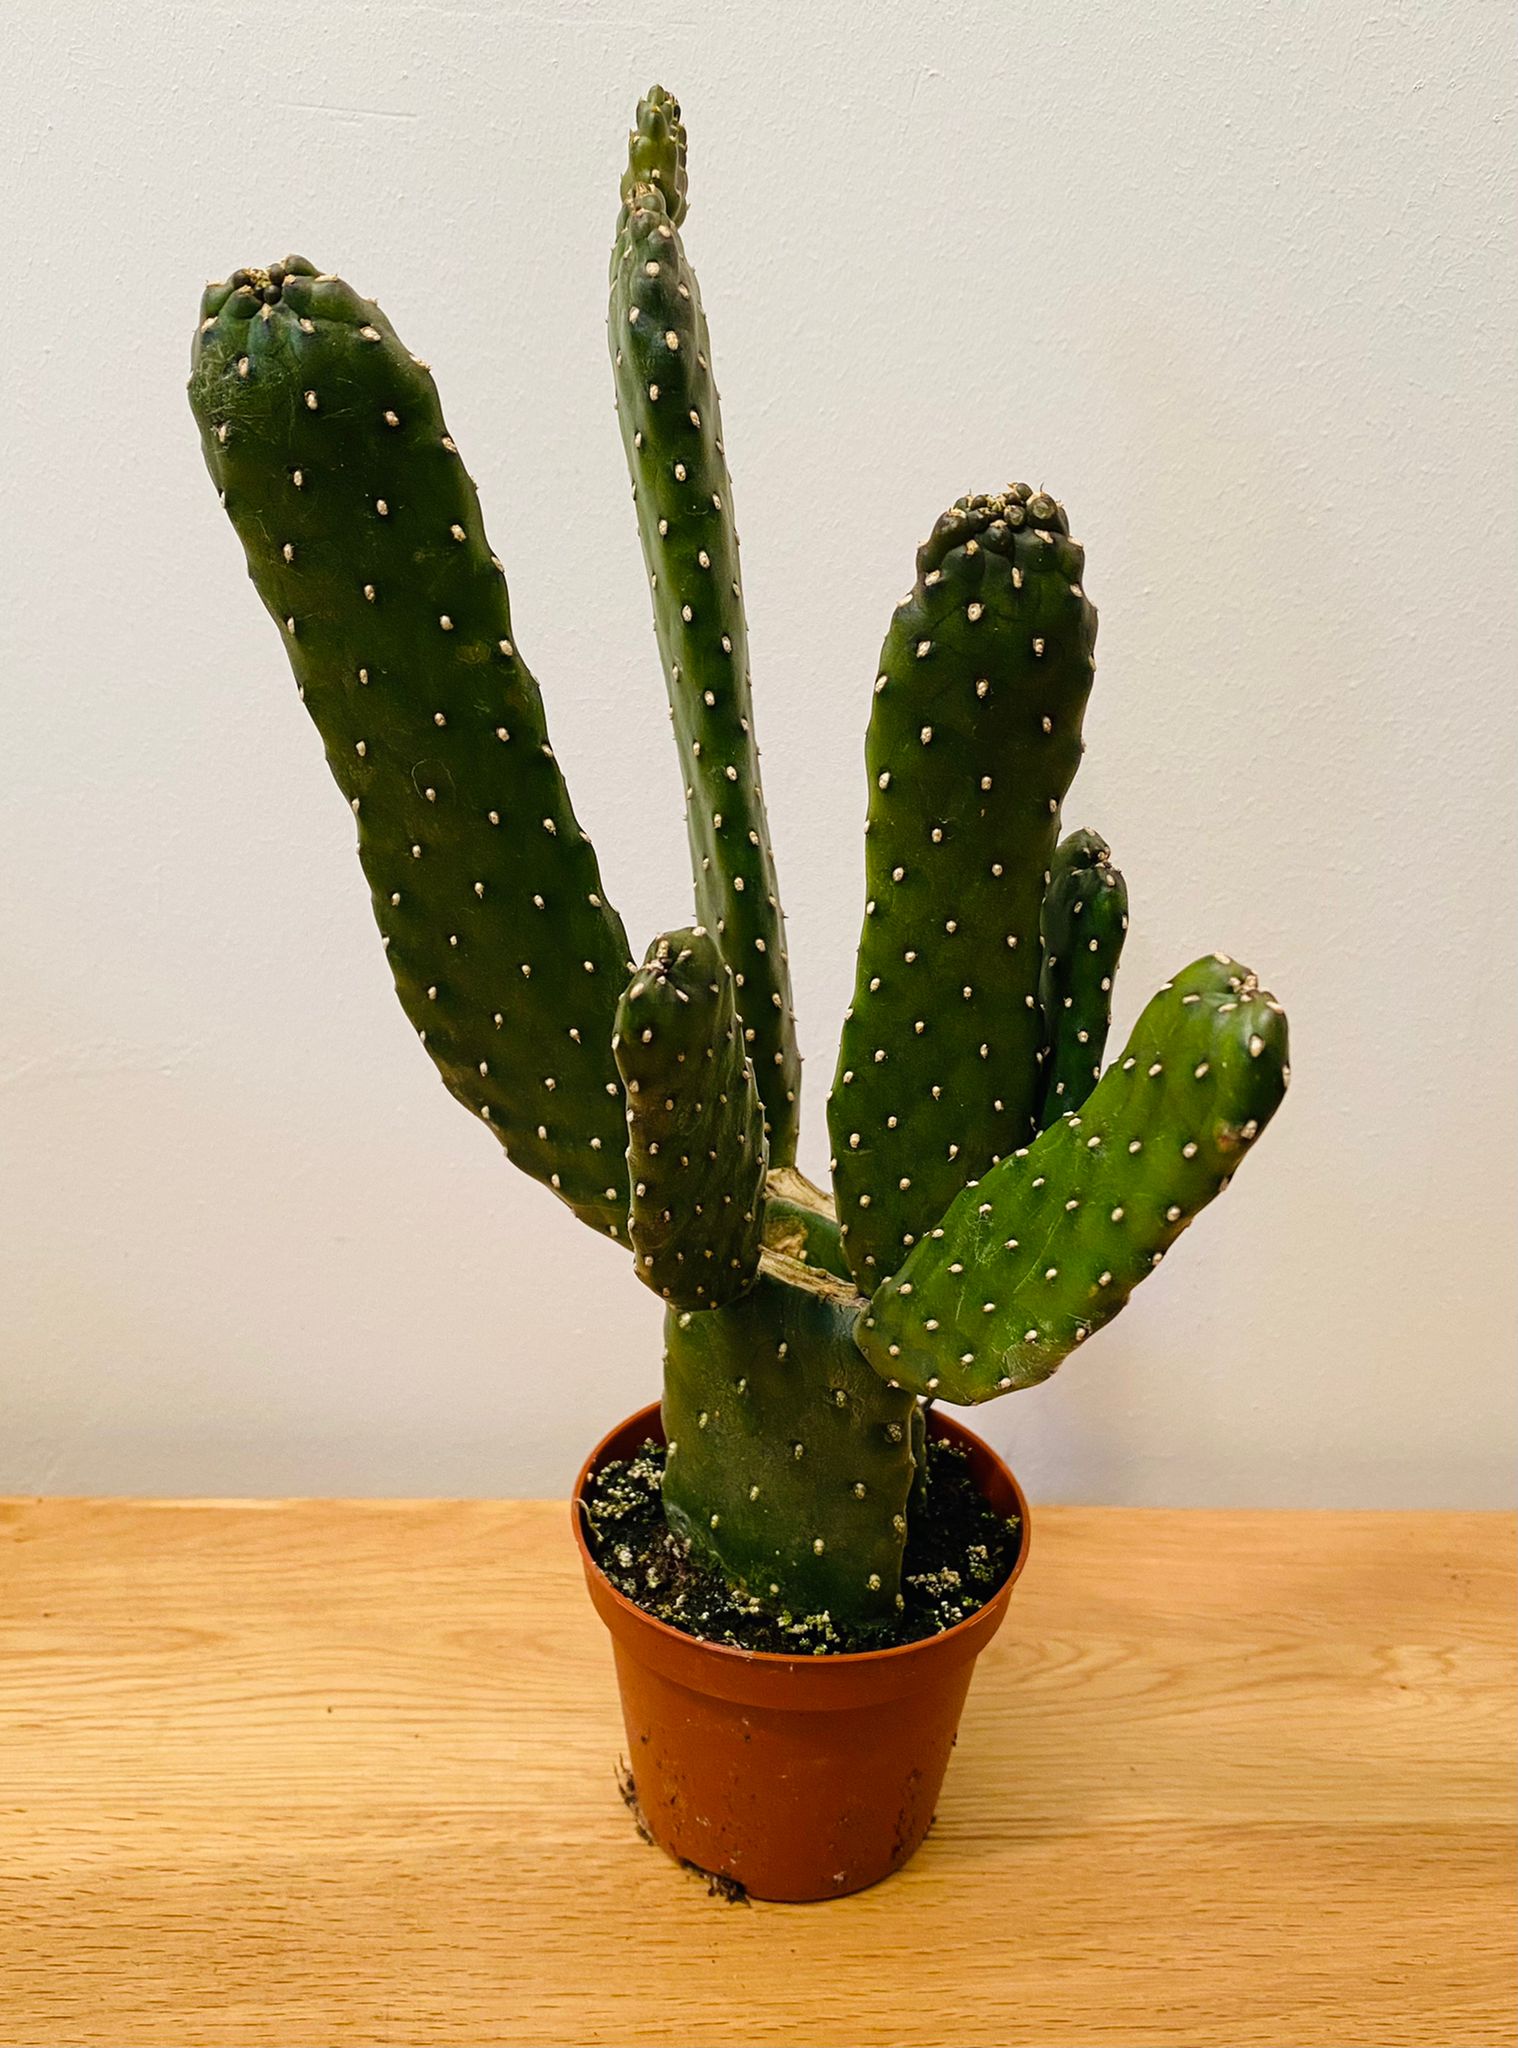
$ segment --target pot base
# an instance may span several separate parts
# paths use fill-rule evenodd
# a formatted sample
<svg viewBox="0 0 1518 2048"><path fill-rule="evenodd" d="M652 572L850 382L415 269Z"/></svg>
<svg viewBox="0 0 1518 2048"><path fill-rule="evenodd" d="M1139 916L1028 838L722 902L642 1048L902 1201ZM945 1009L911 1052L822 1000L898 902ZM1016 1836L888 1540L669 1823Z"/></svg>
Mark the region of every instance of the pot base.
<svg viewBox="0 0 1518 2048"><path fill-rule="evenodd" d="M703 1642L650 1617L611 1586L588 1553L578 1503L591 1472L662 1434L657 1406L649 1406L615 1429L589 1458L576 1488L575 1527L591 1597L612 1635L638 1809L649 1834L670 1854L761 1899L795 1902L842 1896L875 1883L908 1861L930 1826L977 1655L999 1626L1028 1548L1027 1506L1015 1479L995 1453L960 1425L934 1413L929 1426L966 1450L976 1482L998 1515L1019 1515L1023 1536L1012 1572L984 1607L941 1635L888 1650L806 1657L751 1652Z"/></svg>

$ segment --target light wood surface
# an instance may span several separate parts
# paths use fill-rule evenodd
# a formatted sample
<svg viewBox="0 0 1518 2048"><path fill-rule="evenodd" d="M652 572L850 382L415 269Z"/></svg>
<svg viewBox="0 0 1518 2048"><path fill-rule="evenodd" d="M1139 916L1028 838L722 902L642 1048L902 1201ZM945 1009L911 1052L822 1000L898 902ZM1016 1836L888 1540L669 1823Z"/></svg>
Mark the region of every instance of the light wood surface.
<svg viewBox="0 0 1518 2048"><path fill-rule="evenodd" d="M909 1869L866 1895L814 1907L730 1905L638 1840L613 1781L621 1741L609 1648L588 1604L558 1503L187 1503L42 1501L0 1507L0 2039L10 2048L243 2048L243 2044L652 2044L860 2044L1228 2044L1228 2048L1478 2048L1512 2041L1511 1518L1493 1515L1037 1510L1034 1553L999 1641L982 1661L934 1833Z"/></svg>

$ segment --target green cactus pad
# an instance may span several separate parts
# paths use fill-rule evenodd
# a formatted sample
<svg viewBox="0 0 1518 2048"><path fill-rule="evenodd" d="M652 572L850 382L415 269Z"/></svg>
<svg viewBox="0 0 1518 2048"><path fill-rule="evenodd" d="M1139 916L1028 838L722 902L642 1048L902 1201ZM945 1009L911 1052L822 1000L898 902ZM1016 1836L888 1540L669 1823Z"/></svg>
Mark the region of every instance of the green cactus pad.
<svg viewBox="0 0 1518 2048"><path fill-rule="evenodd" d="M1083 829L1066 837L1056 850L1041 913L1040 1005L1044 1023L1042 1128L1083 1104L1098 1081L1110 1026L1112 987L1128 926L1128 897L1123 875L1110 864L1110 849L1099 835Z"/></svg>
<svg viewBox="0 0 1518 2048"><path fill-rule="evenodd" d="M736 1299L752 1286L759 1269L766 1159L762 1111L742 1042L729 968L714 940L700 927L663 935L653 943L618 1005L613 1046L627 1098L628 1164L631 1186L629 1230L639 1277L665 1300L683 1308L713 1309Z"/></svg>
<svg viewBox="0 0 1518 2048"><path fill-rule="evenodd" d="M745 1038L766 1113L771 1161L786 1166L795 1159L800 1070L785 941L753 728L748 647L729 474L699 292L676 230L684 202L683 137L675 104L657 91L640 105L613 258L609 326L620 425L633 481L640 534L651 583L655 626L683 769L698 918L718 939L734 971ZM680 198L674 214L669 205L671 178Z"/></svg>
<svg viewBox="0 0 1518 2048"><path fill-rule="evenodd" d="M839 1627L890 1619L899 1600L907 1501L913 1478L910 1396L887 1386L862 1359L851 1332L860 1302L851 1287L768 1255L757 1286L737 1304L709 1312L667 1312L663 1416L668 1445L663 1504L672 1528L716 1563L731 1583L766 1607L811 1616L827 1613Z"/></svg>
<svg viewBox="0 0 1518 2048"><path fill-rule="evenodd" d="M1032 1137L1040 1105L1039 910L1058 835L1060 805L1079 762L1081 719L1091 682L1096 616L1081 587L1084 557L1055 501L1020 484L998 496L963 499L941 518L918 556L915 586L897 610L883 646L868 736L867 900L856 982L828 1110L838 1211L852 1273L868 1292L889 1275L965 1184Z"/></svg>
<svg viewBox="0 0 1518 2048"><path fill-rule="evenodd" d="M275 621L335 777L355 816L359 851L401 1003L452 1093L491 1127L517 1165L549 1185L587 1221L618 1238L625 1233L627 1198L622 1092L610 1045L616 1003L630 967L622 924L605 900L594 851L578 826L547 736L539 691L515 647L505 578L487 543L474 487L447 432L432 379L372 302L296 257L208 288L194 349L190 394L212 477L245 550L252 582Z"/></svg>
<svg viewBox="0 0 1518 2048"><path fill-rule="evenodd" d="M876 1370L891 1382L956 1403L978 1402L1046 1379L1072 1349L1109 1321L1197 1214L1221 1191L1280 1103L1289 1078L1287 1026L1283 1010L1238 962L1216 954L1195 962L1150 1001L1119 1060L1109 1068L1087 1102L965 1190L860 1318L858 1340Z"/></svg>

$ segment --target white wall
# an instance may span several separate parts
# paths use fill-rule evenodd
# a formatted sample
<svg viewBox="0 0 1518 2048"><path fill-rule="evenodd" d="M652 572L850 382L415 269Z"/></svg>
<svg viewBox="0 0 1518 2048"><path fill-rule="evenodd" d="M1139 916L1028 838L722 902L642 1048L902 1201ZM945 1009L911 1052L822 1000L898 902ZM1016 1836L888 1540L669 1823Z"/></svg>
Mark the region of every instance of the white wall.
<svg viewBox="0 0 1518 2048"><path fill-rule="evenodd" d="M1067 816L1111 838L1135 900L1118 1027L1166 972L1216 944L1256 964L1292 1010L1297 1085L1255 1160L1116 1326L1047 1386L981 1413L1039 1497L1171 1502L1488 1504L1505 1496L1511 1449L1513 422L1509 21L1495 0L1163 1L1059 8L1017 0L647 8L641 0L561 0L540 8L369 0L11 4L5 261L4 762L0 841L0 1487L23 1491L516 1493L560 1490L595 1432L657 1389L658 1309L621 1257L514 1172L441 1089L392 1000L339 800L203 471L181 386L201 280L297 248L373 292L437 372L454 431L477 476L575 797L636 942L689 914L679 803L604 355L604 282L624 132L638 90L657 77L682 94L693 140L691 246L713 322L745 548L762 738L805 1034L809 1165L824 1165L823 1105L861 902L862 734L879 637L930 520L955 493L1026 476L1067 500L1104 621L1088 758Z"/></svg>

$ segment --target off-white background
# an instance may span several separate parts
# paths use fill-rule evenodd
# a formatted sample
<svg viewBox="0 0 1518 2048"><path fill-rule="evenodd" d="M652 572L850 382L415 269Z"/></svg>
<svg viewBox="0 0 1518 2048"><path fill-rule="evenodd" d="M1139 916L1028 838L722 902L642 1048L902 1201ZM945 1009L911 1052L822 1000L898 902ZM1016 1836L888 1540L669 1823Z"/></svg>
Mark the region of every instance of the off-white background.
<svg viewBox="0 0 1518 2048"><path fill-rule="evenodd" d="M202 279L296 248L373 292L438 373L453 429L477 477L574 795L636 944L689 914L679 797L604 356L604 282L624 132L638 90L657 77L682 94L693 139L690 245L712 318L746 559L761 736L809 1061L807 1164L824 1165L822 1109L861 905L862 731L880 634L931 518L955 493L1026 476L1067 500L1104 621L1088 758L1067 816L1111 838L1135 901L1118 1027L1168 970L1219 944L1256 965L1292 1011L1297 1085L1255 1160L1118 1324L1047 1386L980 1413L1038 1497L1171 1502L1485 1504L1505 1497L1511 1445L1513 334L1510 21L1497 0L1049 6L1031 0L647 6L640 0L542 0L531 6L380 0L11 4L6 151L3 751L0 789L0 1488L56 1491L515 1493L562 1489L591 1438L657 1387L658 1309L623 1259L512 1169L440 1087L392 999L340 802L204 473L181 387Z"/></svg>

